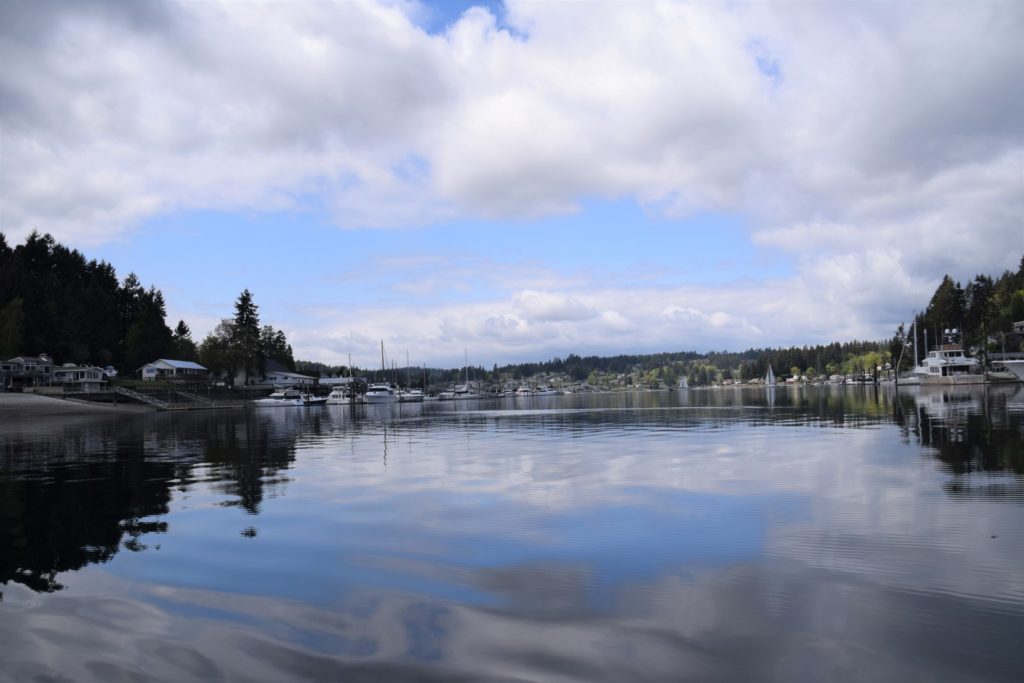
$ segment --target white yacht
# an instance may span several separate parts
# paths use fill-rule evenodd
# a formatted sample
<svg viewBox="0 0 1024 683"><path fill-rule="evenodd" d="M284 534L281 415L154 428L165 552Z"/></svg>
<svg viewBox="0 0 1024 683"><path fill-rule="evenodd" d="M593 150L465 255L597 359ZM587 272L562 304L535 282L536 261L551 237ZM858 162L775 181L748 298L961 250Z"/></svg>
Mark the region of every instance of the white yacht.
<svg viewBox="0 0 1024 683"><path fill-rule="evenodd" d="M999 381L1024 381L1024 356L1018 358L1014 357L1010 357L1010 354L1004 354L1004 356L998 360L992 361L993 370L990 374L990 379L995 379ZM997 377L992 377L991 374L997 374Z"/></svg>
<svg viewBox="0 0 1024 683"><path fill-rule="evenodd" d="M296 389L277 389L266 397L254 400L251 404L256 407L276 407L299 406L305 405L302 393Z"/></svg>
<svg viewBox="0 0 1024 683"><path fill-rule="evenodd" d="M327 401L326 397L316 397L293 388L276 390L266 397L254 400L251 404L255 407L275 407L308 406L322 405Z"/></svg>
<svg viewBox="0 0 1024 683"><path fill-rule="evenodd" d="M924 359L914 369L914 374L918 377L920 384L982 384L985 379L977 359L965 355L962 345L959 340L959 332L956 328L944 331L943 342L929 351Z"/></svg>
<svg viewBox="0 0 1024 683"><path fill-rule="evenodd" d="M453 389L440 392L438 396L439 400L457 400L480 399L482 395L471 390L470 386L466 384L461 384L454 387Z"/></svg>
<svg viewBox="0 0 1024 683"><path fill-rule="evenodd" d="M339 385L334 387L328 395L326 401L327 404L348 404L352 402L349 396L348 389L346 386Z"/></svg>
<svg viewBox="0 0 1024 683"><path fill-rule="evenodd" d="M398 402L399 398L398 392L390 385L385 383L372 384L368 387L363 399L366 404L378 404Z"/></svg>
<svg viewBox="0 0 1024 683"><path fill-rule="evenodd" d="M424 394L422 390L418 389L402 389L398 391L398 401L404 403L414 403L423 402L424 398Z"/></svg>

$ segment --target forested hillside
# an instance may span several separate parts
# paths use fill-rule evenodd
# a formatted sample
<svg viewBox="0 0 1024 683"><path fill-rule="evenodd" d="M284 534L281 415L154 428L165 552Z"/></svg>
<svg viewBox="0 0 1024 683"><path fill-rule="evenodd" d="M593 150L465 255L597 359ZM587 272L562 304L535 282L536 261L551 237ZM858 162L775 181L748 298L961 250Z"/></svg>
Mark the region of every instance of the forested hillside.
<svg viewBox="0 0 1024 683"><path fill-rule="evenodd" d="M120 282L113 266L105 262L87 259L81 253L58 244L53 237L33 232L24 243L12 248L0 232L0 357L7 358L17 355L46 353L59 362L109 364L121 369L134 369L151 360L175 354L175 336L165 323L165 303L161 292L153 287L146 288L132 272Z"/></svg>

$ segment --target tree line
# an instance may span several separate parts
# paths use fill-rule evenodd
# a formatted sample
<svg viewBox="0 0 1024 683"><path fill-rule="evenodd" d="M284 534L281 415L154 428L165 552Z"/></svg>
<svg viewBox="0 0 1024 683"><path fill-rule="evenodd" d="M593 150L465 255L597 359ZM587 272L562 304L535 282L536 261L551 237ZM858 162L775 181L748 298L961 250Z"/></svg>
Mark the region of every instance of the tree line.
<svg viewBox="0 0 1024 683"><path fill-rule="evenodd" d="M120 280L112 264L87 258L79 251L62 246L50 235L33 231L22 244L12 247L0 232L0 359L48 353L55 361L82 364L110 365L130 375L147 363L160 358L202 362L209 370L256 376L264 371L269 358L294 371L292 351L283 332L259 322L258 309L249 290L244 290L235 305L235 317L223 320L198 347L187 324L182 320L172 329L166 324L166 304L162 293L153 286L146 287L134 272Z"/></svg>
<svg viewBox="0 0 1024 683"><path fill-rule="evenodd" d="M965 285L945 275L924 310L915 315L910 326L900 325L888 346L895 359L902 349L911 348L916 337L919 357L924 355L923 349L941 342L947 329L956 329L964 346L981 354L997 351L1015 352L1024 350L1024 342L1019 335L1008 335L1013 322L1024 321L1024 256L1016 271L1005 270L998 278L983 274L977 275Z"/></svg>
<svg viewBox="0 0 1024 683"><path fill-rule="evenodd" d="M196 355L188 327L182 320L173 331L165 324L166 310L163 294L153 286L146 288L133 272L120 281L112 265L103 261L89 260L79 252L57 243L51 235L33 231L23 243L12 248L0 232L0 357L45 353L62 362L110 365L122 370L133 370L159 357L186 357Z"/></svg>
<svg viewBox="0 0 1024 683"><path fill-rule="evenodd" d="M233 316L224 320L197 346L186 323L180 320L172 331L167 325L164 295L153 286L147 288L133 272L120 281L111 264L87 258L34 230L21 245L11 247L0 232L0 358L47 352L57 361L109 365L130 373L158 357L198 361L212 371L248 381L265 373L270 360L290 370L316 376L349 374L376 378L380 371L296 360L284 333L270 325L262 325L252 293L246 288L235 302ZM645 382L673 384L684 376L693 386L729 379L742 381L764 376L770 363L777 374L824 374L868 372L887 362L905 369L910 363L911 330L917 338L920 357L923 353L926 330L930 346L949 328L961 330L965 347L974 350L1022 350L1020 337L1006 336L1012 322L1024 320L1024 256L1018 269L997 276L977 275L964 286L946 274L925 309L914 317L913 326L900 325L891 340L835 342L823 345L698 353L693 351L584 357L574 354L545 361L465 368L394 368L388 372L397 382L409 376L413 385L433 385L463 381L465 377L492 382L521 381L539 375L559 375L583 382L600 376L632 374Z"/></svg>

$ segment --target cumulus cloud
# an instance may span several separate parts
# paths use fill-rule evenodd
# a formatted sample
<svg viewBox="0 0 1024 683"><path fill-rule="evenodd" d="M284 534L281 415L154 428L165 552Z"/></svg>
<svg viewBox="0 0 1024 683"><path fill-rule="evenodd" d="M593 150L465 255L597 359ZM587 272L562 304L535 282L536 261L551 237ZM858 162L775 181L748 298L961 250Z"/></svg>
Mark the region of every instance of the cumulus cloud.
<svg viewBox="0 0 1024 683"><path fill-rule="evenodd" d="M508 2L501 21L484 8L472 8L445 30L431 34L421 26L430 9L417 3L77 3L4 3L0 15L0 129L0 223L13 240L37 227L78 245L112 240L152 217L179 209L263 210L323 209L343 228L426 226L451 219L529 217L574 212L589 198L629 198L670 217L711 210L745 217L756 245L794 255L798 272L784 279L665 291L643 288L609 291L596 282L586 295L530 281L513 283L478 313L448 304L425 314L435 339L479 335L524 345L533 334L544 340L622 339L635 324L662 341L688 327L709 344L782 343L785 327L803 323L828 337L877 335L896 313L918 305L943 272L960 278L1016 265L1024 246L1024 91L1017 82L1024 59L1024 6L1018 3L752 4Z"/></svg>

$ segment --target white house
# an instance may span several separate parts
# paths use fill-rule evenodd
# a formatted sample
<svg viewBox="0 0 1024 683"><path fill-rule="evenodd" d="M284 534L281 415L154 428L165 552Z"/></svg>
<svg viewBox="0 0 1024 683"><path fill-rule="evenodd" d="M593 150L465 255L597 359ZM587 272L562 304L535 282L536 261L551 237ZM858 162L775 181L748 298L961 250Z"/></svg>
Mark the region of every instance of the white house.
<svg viewBox="0 0 1024 683"><path fill-rule="evenodd" d="M319 380L319 385L333 387L337 386L347 386L351 384L355 381L355 377L321 377Z"/></svg>
<svg viewBox="0 0 1024 683"><path fill-rule="evenodd" d="M89 392L100 391L107 380L104 370L98 367L88 366L81 366L71 363L67 363L53 369L53 383L63 386L64 392Z"/></svg>
<svg viewBox="0 0 1024 683"><path fill-rule="evenodd" d="M139 368L142 380L173 379L195 379L205 377L208 373L207 368L195 362L169 359L158 359Z"/></svg>
<svg viewBox="0 0 1024 683"><path fill-rule="evenodd" d="M266 370L263 382L269 384L287 386L312 386L318 382L316 378L289 371L276 371Z"/></svg>

